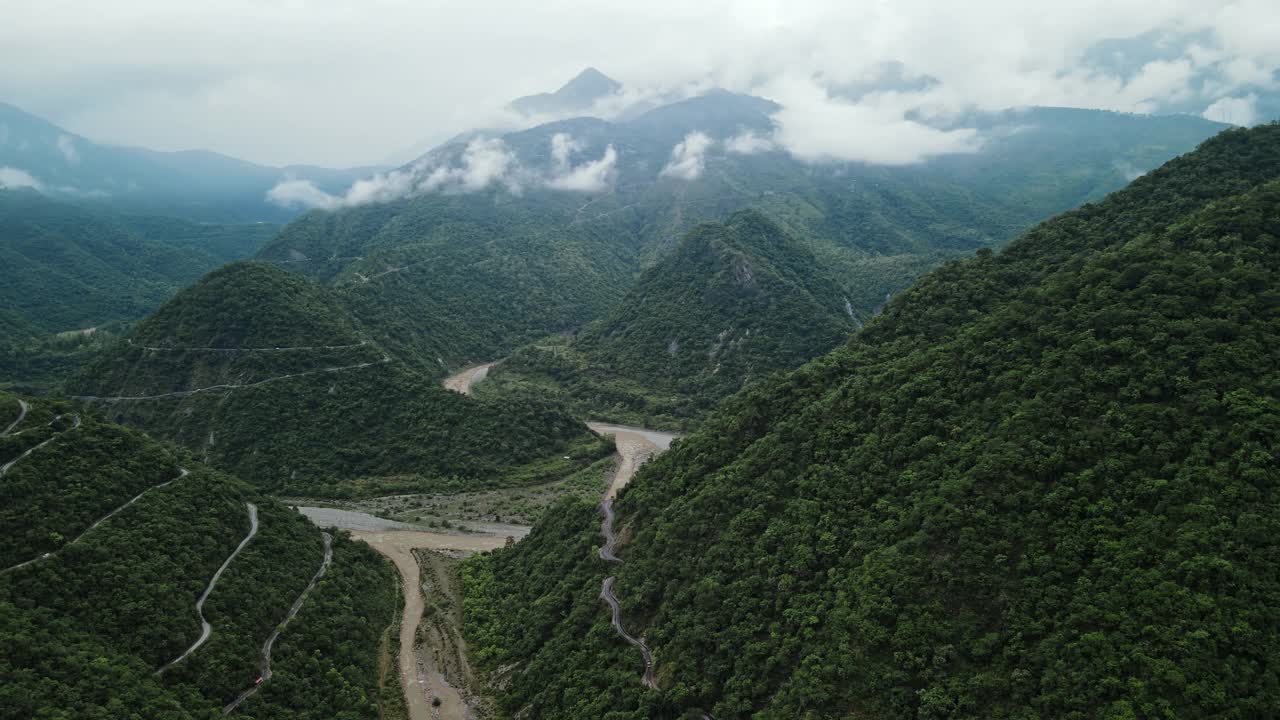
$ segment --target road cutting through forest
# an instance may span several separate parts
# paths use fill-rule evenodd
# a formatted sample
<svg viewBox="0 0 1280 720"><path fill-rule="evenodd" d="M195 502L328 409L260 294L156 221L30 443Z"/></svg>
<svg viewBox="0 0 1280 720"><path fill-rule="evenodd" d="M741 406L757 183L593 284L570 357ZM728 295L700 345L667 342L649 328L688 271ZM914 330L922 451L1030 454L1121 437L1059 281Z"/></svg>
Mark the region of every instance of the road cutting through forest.
<svg viewBox="0 0 1280 720"><path fill-rule="evenodd" d="M252 503L246 503L250 524L249 532L213 575L204 591L198 599L195 606L196 612L200 620L202 628L200 636L185 652L156 670L156 675L161 674L182 661L206 642L211 635L212 627L203 614L203 607L207 599L214 589L219 579L234 559L252 539L257 533L259 525L256 505Z"/></svg>
<svg viewBox="0 0 1280 720"><path fill-rule="evenodd" d="M20 411L18 417L11 423L0 433L0 437L5 437L25 419L29 409L29 404L19 398L18 402Z"/></svg>
<svg viewBox="0 0 1280 720"><path fill-rule="evenodd" d="M284 618L275 628L264 643L260 654L261 660L261 671L259 677L253 686L246 690L233 701L223 708L223 714L230 714L242 703L257 692L272 677L271 660L274 643L286 626L297 614L308 596L325 573L332 561L332 536L326 532L322 533L324 550L321 565L309 583L298 596Z"/></svg>

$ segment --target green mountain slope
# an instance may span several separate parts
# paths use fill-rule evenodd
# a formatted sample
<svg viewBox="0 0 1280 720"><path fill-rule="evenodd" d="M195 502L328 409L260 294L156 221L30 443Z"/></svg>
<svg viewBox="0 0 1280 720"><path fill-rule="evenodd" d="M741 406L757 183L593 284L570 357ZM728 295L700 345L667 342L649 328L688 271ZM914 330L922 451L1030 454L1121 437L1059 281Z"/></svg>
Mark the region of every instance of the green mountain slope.
<svg viewBox="0 0 1280 720"><path fill-rule="evenodd" d="M808 249L758 212L742 211L723 224L704 224L691 231L676 249L645 271L614 310L571 340L549 340L521 349L491 371L489 380L477 389L483 397L500 394L533 382L546 391L561 387L581 415L650 423L698 415L715 402L740 389L744 383L776 371L794 368L838 345L857 326L847 296Z"/></svg>
<svg viewBox="0 0 1280 720"><path fill-rule="evenodd" d="M734 717L1029 718L1265 717L1279 705L1280 488L1275 449L1280 441L1280 244L1280 124L1226 133L1106 199L1042 224L998 254L947 265L906 291L848 345L786 376L755 386L726 403L705 426L644 469L617 502L624 564L606 567L590 550L600 542L590 506L561 507L554 524L471 567L468 604L472 639L489 668L510 668L503 705L523 717ZM660 691L642 688L638 654L612 631L597 595L603 576L613 574L629 629L652 647Z"/></svg>
<svg viewBox="0 0 1280 720"><path fill-rule="evenodd" d="M321 533L299 514L254 492L248 485L195 463L185 452L59 403L25 399L25 414L15 396L0 394L0 459L6 503L0 521L0 665L0 718L72 717L211 718L258 678L260 648L320 567L325 555ZM277 716L283 707L303 717L379 718L378 638L397 605L393 569L368 547L338 536L326 578L316 586L275 647L291 649L273 660L274 676L244 708L251 717ZM209 640L163 674L155 671L190 648L202 634L196 602L224 562L227 567L209 593L202 615L211 625ZM325 682L337 671L344 673L343 692L280 696L281 690ZM313 651L328 648L330 631L349 639L345 652L312 656ZM240 551L232 554L250 532L252 507L258 528Z"/></svg>
<svg viewBox="0 0 1280 720"><path fill-rule="evenodd" d="M120 323L133 321L152 311L181 288L219 265L251 255L277 228L269 224L233 225L204 225L168 217L123 215L98 207L55 201L32 191L0 191L0 264L5 268L4 283L0 284L0 301L9 322L26 327L0 335L0 375L7 381L46 385L55 383L98 339L74 332L91 328L106 335L118 332Z"/></svg>
<svg viewBox="0 0 1280 720"><path fill-rule="evenodd" d="M442 358L450 367L501 357L534 338L579 327L615 306L638 274L673 249L681 237L703 221L719 222L741 209L756 208L805 243L841 285L856 315L864 321L892 294L944 260L1005 243L1037 221L1124 186L1136 175L1188 150L1226 126L1191 117L1160 118L1046 108L966 119L984 132L981 151L899 167L849 163L805 164L778 148L746 153L730 151L731 140L749 131L761 139L771 134L776 104L760 98L718 91L655 108L616 122L578 117L492 138L485 152L501 153L506 173L481 190L455 189L415 193L398 200L309 213L288 225L257 257L332 284L358 284L369 303L399 310L402 332L422 358ZM419 187L434 172L468 168L469 138L439 147L403 169L396 183ZM557 189L547 181L557 173L610 157L609 181L579 193ZM688 177L663 174L676 144L697 131L710 142ZM555 145L572 148L557 166Z"/></svg>
<svg viewBox="0 0 1280 720"><path fill-rule="evenodd" d="M298 493L347 494L381 489L493 485L522 466L551 457L561 458L538 470L538 476L574 468L600 449L583 426L555 407L531 399L501 404L480 402L442 389L438 374L425 374L403 363L379 342L387 326L380 317L362 317L351 312L346 295L263 263L236 263L215 271L168 303L98 357L67 385L67 392L94 405L109 418L191 447L213 464L263 488Z"/></svg>

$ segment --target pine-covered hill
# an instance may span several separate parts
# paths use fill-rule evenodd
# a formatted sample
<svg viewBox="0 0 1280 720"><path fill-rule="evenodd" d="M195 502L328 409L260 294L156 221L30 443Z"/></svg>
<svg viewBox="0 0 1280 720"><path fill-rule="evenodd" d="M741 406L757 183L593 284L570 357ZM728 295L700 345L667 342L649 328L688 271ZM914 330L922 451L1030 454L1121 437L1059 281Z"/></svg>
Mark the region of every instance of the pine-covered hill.
<svg viewBox="0 0 1280 720"><path fill-rule="evenodd" d="M792 373L749 388L723 405L702 429L644 468L616 503L624 563L606 567L595 556L599 519L589 506L565 506L517 547L482 558L468 567L468 629L487 668L512 668L501 704L524 717L715 718L1247 718L1272 716L1280 702L1280 354L1280 124L1224 133L1105 199L1041 224L1001 252L947 265L917 283L847 345ZM638 654L612 631L597 595L603 576L614 573L627 627L653 649L660 692L642 688Z"/></svg>
<svg viewBox="0 0 1280 720"><path fill-rule="evenodd" d="M214 465L267 490L338 495L404 489L441 489L491 485L529 465L536 466L530 478L571 470L602 450L583 426L557 407L529 397L502 404L482 402L442 389L437 377L406 364L378 341L394 330L376 314L357 315L342 293L264 263L237 263L219 269L184 291L99 356L66 385L67 393L89 404L108 418L188 446Z"/></svg>
<svg viewBox="0 0 1280 720"><path fill-rule="evenodd" d="M261 646L320 567L325 554L321 534L306 519L233 478L205 467L179 448L156 441L139 432L105 422L66 403L25 398L25 415L16 396L0 393L0 463L7 465L0 479L6 501L0 523L0 718L213 718L258 677ZM273 677L242 711L252 717L278 716L283 707L308 718L378 718L381 700L379 639L397 608L394 569L368 547L339 535L330 567L274 647ZM213 631L208 641L178 665L158 676L155 669L184 652L202 633L195 603L216 571L250 531L247 502L257 506L258 531L222 574L203 609ZM297 688L322 688L340 670L346 684L330 691L298 694ZM331 634L347 639L343 648L333 652Z"/></svg>
<svg viewBox="0 0 1280 720"><path fill-rule="evenodd" d="M837 346L857 327L848 298L807 247L756 211L741 211L722 224L709 222L692 230L672 252L644 273L610 313L571 340L556 338L523 348L492 370L481 394L497 396L530 383L553 393L562 387L565 398L583 415L636 422L677 422L695 417L748 382L776 371L791 369Z"/></svg>

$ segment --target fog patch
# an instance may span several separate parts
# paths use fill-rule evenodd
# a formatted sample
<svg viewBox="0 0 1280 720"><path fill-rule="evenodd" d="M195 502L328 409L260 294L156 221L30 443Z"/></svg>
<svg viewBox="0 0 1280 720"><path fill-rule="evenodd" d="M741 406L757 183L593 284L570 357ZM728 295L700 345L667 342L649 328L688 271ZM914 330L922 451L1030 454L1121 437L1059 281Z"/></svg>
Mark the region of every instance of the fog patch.
<svg viewBox="0 0 1280 720"><path fill-rule="evenodd" d="M660 173L660 177L671 177L688 181L696 180L701 175L705 168L705 158L707 152L713 144L713 140L707 135L699 131L694 131L687 134L683 140L675 145L671 153L670 160Z"/></svg>
<svg viewBox="0 0 1280 720"><path fill-rule="evenodd" d="M29 188L39 190L43 189L43 184L31 175L20 169L8 166L0 166L0 188L9 189Z"/></svg>

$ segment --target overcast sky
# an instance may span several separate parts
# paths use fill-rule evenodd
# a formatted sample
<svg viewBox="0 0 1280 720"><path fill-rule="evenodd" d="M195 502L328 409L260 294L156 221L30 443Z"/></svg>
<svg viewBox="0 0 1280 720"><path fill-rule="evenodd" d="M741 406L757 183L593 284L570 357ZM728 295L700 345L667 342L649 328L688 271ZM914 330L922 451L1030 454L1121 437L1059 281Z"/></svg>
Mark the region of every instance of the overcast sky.
<svg viewBox="0 0 1280 720"><path fill-rule="evenodd" d="M967 140L963 134L930 134L902 121L905 113L1047 104L1139 111L1204 111L1249 123L1257 91L1276 88L1280 56L1280 0L1078 0L1049 3L1036 0L732 0L609 2L605 0L466 1L396 0L0 0L0 98L95 140L166 149L207 148L267 164L374 164L413 145L511 119L498 112L514 96L553 89L590 64L639 92L652 88L721 86L771 97L788 107L779 118L792 150L839 154L854 127L877 148L902 141L936 151ZM829 91L874 82L886 62L901 62L909 90L874 93L854 103ZM1141 36L1141 53L1118 41Z"/></svg>

